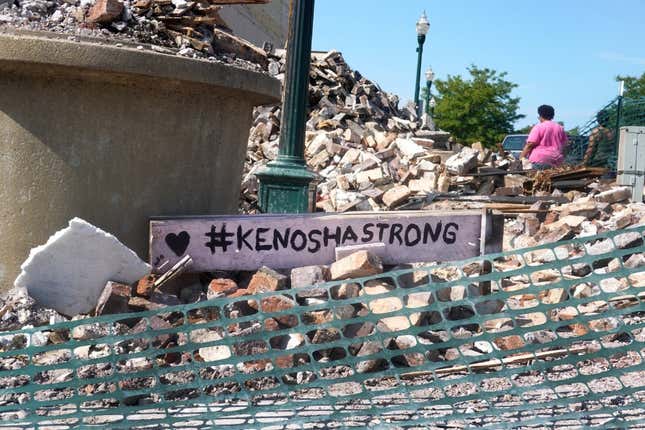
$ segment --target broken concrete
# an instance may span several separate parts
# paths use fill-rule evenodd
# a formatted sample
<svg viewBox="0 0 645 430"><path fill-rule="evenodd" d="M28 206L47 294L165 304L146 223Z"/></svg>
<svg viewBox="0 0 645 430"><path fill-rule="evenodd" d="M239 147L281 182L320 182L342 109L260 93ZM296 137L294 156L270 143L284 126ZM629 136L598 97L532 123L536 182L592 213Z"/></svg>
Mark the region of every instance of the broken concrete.
<svg viewBox="0 0 645 430"><path fill-rule="evenodd" d="M94 309L107 282L112 281L125 284L132 284L150 273L151 267L145 263L132 251L119 242L117 238L79 218L74 218L69 222L69 226L51 236L47 243L31 250L28 258L21 267L22 272L13 284L19 288L25 288L39 304L70 316L87 313Z"/></svg>

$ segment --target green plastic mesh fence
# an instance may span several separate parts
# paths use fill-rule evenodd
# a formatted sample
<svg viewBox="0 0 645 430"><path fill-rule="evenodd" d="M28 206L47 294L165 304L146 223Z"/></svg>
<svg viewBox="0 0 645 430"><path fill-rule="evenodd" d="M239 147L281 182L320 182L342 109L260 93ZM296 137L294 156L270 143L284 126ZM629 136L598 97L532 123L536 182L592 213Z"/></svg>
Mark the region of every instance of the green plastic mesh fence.
<svg viewBox="0 0 645 430"><path fill-rule="evenodd" d="M627 126L645 126L645 97L640 98L618 98L613 100L599 111L588 123L578 129L576 135L571 137L566 160L567 164L582 164L593 167L608 167L615 171L619 138L619 128Z"/></svg>
<svg viewBox="0 0 645 430"><path fill-rule="evenodd" d="M543 246L441 265L412 267L373 277L319 285L309 288L227 298L142 313L107 316L3 333L0 360L0 428L142 428L392 428L645 428L645 308L642 300L645 295L645 226Z"/></svg>

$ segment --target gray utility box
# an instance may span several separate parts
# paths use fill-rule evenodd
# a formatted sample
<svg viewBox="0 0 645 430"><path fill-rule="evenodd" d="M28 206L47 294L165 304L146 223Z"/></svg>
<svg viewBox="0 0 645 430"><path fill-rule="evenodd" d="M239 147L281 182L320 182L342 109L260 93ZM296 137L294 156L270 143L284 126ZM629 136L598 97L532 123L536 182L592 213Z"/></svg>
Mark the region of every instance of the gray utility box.
<svg viewBox="0 0 645 430"><path fill-rule="evenodd" d="M620 129L620 137L617 168L618 177L616 182L620 185L632 187L632 202L643 202L643 190L645 182L645 127L624 127Z"/></svg>

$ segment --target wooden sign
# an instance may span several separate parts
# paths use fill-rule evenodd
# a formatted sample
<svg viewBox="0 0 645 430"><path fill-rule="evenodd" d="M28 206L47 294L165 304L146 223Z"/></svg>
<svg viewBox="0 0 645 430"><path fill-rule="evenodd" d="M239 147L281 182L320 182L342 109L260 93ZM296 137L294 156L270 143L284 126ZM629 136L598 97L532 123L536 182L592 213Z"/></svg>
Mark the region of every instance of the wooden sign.
<svg viewBox="0 0 645 430"><path fill-rule="evenodd" d="M429 212L382 212L368 213L191 217L166 219L157 217L150 222L150 261L155 272L163 272L188 254L193 260L191 270L197 272L220 270L256 270L262 266L283 269L312 265L329 264L334 261L336 248L380 243L385 245L382 257L385 264L439 261L452 261L474 257L483 253L501 251L502 227L492 225L499 222L499 217L479 211Z"/></svg>

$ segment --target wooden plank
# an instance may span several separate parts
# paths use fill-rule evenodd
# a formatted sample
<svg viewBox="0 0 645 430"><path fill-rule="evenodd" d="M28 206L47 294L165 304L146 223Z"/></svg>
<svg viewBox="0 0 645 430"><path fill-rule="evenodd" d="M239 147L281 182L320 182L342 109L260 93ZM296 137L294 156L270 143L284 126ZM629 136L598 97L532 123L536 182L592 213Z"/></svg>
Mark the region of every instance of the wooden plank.
<svg viewBox="0 0 645 430"><path fill-rule="evenodd" d="M568 349L563 349L533 353L525 353L518 355L503 357L501 360L497 359L493 359L480 362L476 362L469 365L458 365L447 367L437 369L433 371L423 371L406 373L401 375L402 379L406 380L435 375L440 376L451 375L469 371L471 372L489 370L498 368L504 365L512 365L525 364L538 359L561 357L571 354L585 354L590 352L590 346L575 346Z"/></svg>
<svg viewBox="0 0 645 430"><path fill-rule="evenodd" d="M221 52L235 53L240 58L257 63L266 67L268 63L267 55L264 51L245 40L216 28L213 28L213 46L216 51Z"/></svg>
<svg viewBox="0 0 645 430"><path fill-rule="evenodd" d="M570 203L569 198L562 196L497 196L493 195L489 196L478 195L464 196L442 195L436 196L436 200L444 200L455 201L470 202L493 203L519 204L528 205L541 201L557 203L561 204Z"/></svg>
<svg viewBox="0 0 645 430"><path fill-rule="evenodd" d="M187 254L194 260L189 270L196 272L219 270L255 270L264 265L277 269L283 269L320 264L329 264L334 261L336 247L383 243L387 246L383 263L394 264L414 262L451 261L480 256L480 242L482 238L482 220L486 217L482 211L427 212L392 212L370 213L237 216L192 217L169 219L153 219L150 224L150 261L156 274L163 267L174 264ZM486 240L491 244L501 244L502 229L495 229ZM491 247L486 246L488 252L502 251Z"/></svg>

